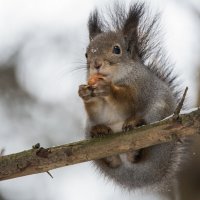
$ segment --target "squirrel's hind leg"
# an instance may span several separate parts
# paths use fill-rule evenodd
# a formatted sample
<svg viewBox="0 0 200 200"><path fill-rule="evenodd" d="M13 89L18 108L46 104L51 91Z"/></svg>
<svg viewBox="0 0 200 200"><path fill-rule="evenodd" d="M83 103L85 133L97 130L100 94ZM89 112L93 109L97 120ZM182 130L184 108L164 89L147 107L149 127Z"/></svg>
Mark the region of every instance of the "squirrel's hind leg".
<svg viewBox="0 0 200 200"><path fill-rule="evenodd" d="M92 138L96 137L100 137L108 135L113 134L113 132L111 128L105 125L101 124L102 125L96 125L92 127L90 131L90 135ZM115 168L119 167L122 163L122 162L119 155L114 155L116 156L110 156L99 160L99 161L104 163L105 164L109 167L111 168Z"/></svg>
<svg viewBox="0 0 200 200"><path fill-rule="evenodd" d="M144 119L133 116L133 117L128 118L124 123L122 127L122 131L126 132L131 130L135 128L146 124L145 120ZM131 151L127 153L126 152L127 158L127 160L132 163L136 163L140 161L142 157L142 149L139 150Z"/></svg>

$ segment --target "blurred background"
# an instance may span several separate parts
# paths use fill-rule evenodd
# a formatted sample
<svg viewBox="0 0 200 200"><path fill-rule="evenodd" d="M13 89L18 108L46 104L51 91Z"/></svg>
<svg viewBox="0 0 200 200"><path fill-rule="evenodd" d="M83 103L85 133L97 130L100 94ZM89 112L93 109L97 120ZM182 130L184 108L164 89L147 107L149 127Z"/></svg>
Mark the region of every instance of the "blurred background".
<svg viewBox="0 0 200 200"><path fill-rule="evenodd" d="M86 82L86 75L84 54L88 43L87 20L90 12L96 7L103 9L107 4L112 5L111 1L107 0L98 1L94 0L59 0L0 0L0 150L5 149L5 155L31 148L35 144L39 142L44 148L80 140L84 138L84 131L85 115L82 102L77 94L78 86ZM102 176L93 168L92 164L88 162L51 171L54 178L52 179L45 173L0 182L0 200L90 200L107 200L112 199L128 200L133 199L150 200L165 199L159 195L145 191L139 191L129 192L120 188ZM163 46L167 52L171 61L174 65L174 70L179 76L179 83L184 87L189 87L186 104L187 108L197 107L200 103L200 4L198 0L145 0L150 8L152 15L159 12L163 38ZM191 153L192 159L187 162L193 165L187 165L181 174L177 190L176 199L193 200L200 200L200 194L200 159L199 152L200 140L196 137L194 147Z"/></svg>

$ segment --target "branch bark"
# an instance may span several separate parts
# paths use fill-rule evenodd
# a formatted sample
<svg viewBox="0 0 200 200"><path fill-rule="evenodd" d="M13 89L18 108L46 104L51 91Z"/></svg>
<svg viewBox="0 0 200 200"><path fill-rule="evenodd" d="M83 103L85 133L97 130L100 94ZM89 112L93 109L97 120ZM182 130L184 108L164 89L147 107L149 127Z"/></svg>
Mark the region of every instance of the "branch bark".
<svg viewBox="0 0 200 200"><path fill-rule="evenodd" d="M196 110L186 114L180 114L178 122L172 117L150 125L143 126L127 133L126 134L122 133L117 134L100 138L91 139L55 147L47 148L38 147L37 145L32 149L25 151L13 154L0 157L0 180L4 180L38 173L47 172L53 169L87 161L103 158L104 157L126 152L130 150L135 150L167 142L174 140L180 140L180 138L196 134L200 134L200 109L196 109Z"/></svg>
<svg viewBox="0 0 200 200"><path fill-rule="evenodd" d="M198 91L197 95L198 93L198 97L196 98L198 98L197 103L198 106L200 106L200 67L199 65L198 72L198 77L197 81Z"/></svg>

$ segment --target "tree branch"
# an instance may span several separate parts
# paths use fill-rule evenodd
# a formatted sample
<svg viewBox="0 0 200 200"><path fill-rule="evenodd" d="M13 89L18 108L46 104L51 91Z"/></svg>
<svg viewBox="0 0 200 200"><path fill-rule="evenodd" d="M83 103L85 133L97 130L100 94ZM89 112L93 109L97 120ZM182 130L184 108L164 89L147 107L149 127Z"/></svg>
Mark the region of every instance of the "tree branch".
<svg viewBox="0 0 200 200"><path fill-rule="evenodd" d="M59 146L55 147L47 148L46 149L38 146L40 145L35 145L32 149L18 153L0 157L0 180L4 180L37 173L46 172L53 169L65 166L83 162L102 158L104 157L126 152L130 150L135 150L167 142L174 140L178 140L182 137L190 136L196 134L200 134L200 109L196 109L196 110L186 114L179 115L179 119L180 120L176 121L171 117L156 123L144 126L141 127L127 133L126 134L122 133L112 135L101 138L97 138Z"/></svg>

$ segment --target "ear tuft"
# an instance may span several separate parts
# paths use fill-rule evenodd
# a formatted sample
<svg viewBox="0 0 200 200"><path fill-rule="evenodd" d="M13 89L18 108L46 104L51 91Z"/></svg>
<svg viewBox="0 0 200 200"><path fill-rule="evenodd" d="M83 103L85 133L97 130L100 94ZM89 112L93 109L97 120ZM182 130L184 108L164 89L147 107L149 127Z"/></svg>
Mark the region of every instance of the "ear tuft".
<svg viewBox="0 0 200 200"><path fill-rule="evenodd" d="M126 39L127 45L127 50L131 52L132 55L135 50L137 52L138 50L137 49L138 35L139 24L143 16L145 11L144 8L144 3L137 3L131 6L130 7L129 11L127 14L126 21L125 19L124 25L122 29L123 34Z"/></svg>
<svg viewBox="0 0 200 200"><path fill-rule="evenodd" d="M95 11L91 13L89 19L88 23L89 35L90 40L91 40L97 35L101 33L102 33L103 26L100 18L97 9Z"/></svg>
<svg viewBox="0 0 200 200"><path fill-rule="evenodd" d="M139 3L135 4L131 6L130 7L129 12L128 12L126 20L124 24L123 31L124 35L128 35L127 36L132 32L138 29L139 23L144 14L145 10L144 12L144 3L140 4Z"/></svg>

